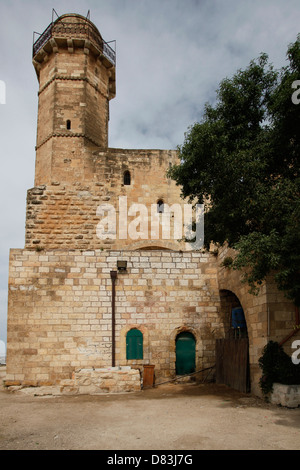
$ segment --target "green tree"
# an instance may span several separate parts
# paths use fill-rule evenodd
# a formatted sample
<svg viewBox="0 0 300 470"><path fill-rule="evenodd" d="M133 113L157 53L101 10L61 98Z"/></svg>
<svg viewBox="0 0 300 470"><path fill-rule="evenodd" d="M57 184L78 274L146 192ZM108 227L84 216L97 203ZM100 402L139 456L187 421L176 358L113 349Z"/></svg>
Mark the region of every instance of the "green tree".
<svg viewBox="0 0 300 470"><path fill-rule="evenodd" d="M246 268L244 278L254 292L268 274L274 273L277 284L296 305L300 306L300 206L299 202L300 188L299 162L300 146L300 105L293 104L292 95L295 91L291 85L300 78L300 35L296 42L290 45L287 52L288 65L280 70L275 70L264 53L244 70L240 70L230 79L226 78L221 82L217 91L217 101L215 105L206 104L202 121L189 128L182 145L178 148L180 162L169 170L169 174L182 189L182 196L194 203L205 204L205 244L207 248L211 242L222 244L226 242L238 251L231 267L236 270Z"/></svg>

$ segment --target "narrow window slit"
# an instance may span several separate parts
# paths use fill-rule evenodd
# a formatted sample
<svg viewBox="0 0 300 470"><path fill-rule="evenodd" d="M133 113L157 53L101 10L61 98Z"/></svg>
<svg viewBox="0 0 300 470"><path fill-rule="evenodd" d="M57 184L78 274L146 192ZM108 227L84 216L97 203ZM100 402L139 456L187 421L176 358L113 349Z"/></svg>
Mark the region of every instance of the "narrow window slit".
<svg viewBox="0 0 300 470"><path fill-rule="evenodd" d="M125 171L124 176L124 180L123 178L124 184L125 185L130 185L131 183L131 176L129 171Z"/></svg>

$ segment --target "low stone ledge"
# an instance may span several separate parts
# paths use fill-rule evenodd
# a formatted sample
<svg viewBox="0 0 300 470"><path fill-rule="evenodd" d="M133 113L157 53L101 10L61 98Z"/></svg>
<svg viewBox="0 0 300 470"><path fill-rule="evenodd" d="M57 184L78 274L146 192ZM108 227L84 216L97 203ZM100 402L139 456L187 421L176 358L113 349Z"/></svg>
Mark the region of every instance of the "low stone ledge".
<svg viewBox="0 0 300 470"><path fill-rule="evenodd" d="M91 394L116 393L140 391L141 389L141 379L139 370L128 367L113 367L109 368L89 369L82 369L78 370L73 373L72 380L67 383L61 383L61 389L62 393L73 394Z"/></svg>
<svg viewBox="0 0 300 470"><path fill-rule="evenodd" d="M273 383L273 391L270 397L270 402L273 404L279 405L290 408L297 408L300 404L300 385L288 385L277 383Z"/></svg>
<svg viewBox="0 0 300 470"><path fill-rule="evenodd" d="M127 366L122 367L92 369L81 369L73 372L72 379L66 379L55 385L27 384L25 385L18 382L8 384L7 389L11 392L20 392L31 395L37 396L54 395L52 396L69 395L91 395L117 393L132 392L141 391L141 380L140 371Z"/></svg>

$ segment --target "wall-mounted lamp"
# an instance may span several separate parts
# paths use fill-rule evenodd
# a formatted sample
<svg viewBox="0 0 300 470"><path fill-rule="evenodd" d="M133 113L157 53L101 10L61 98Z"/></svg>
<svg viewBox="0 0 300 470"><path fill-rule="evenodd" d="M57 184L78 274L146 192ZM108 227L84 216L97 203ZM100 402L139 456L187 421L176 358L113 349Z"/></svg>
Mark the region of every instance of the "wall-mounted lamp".
<svg viewBox="0 0 300 470"><path fill-rule="evenodd" d="M125 272L127 268L127 261L125 260L118 260L117 263L117 268L119 272Z"/></svg>

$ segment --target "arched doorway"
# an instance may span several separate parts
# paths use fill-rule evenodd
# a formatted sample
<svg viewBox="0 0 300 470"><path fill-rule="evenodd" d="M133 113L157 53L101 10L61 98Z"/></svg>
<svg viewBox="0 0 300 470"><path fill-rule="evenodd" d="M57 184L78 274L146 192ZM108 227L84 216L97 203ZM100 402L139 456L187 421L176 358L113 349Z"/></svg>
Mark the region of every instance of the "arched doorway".
<svg viewBox="0 0 300 470"><path fill-rule="evenodd" d="M195 371L195 363L196 341L194 335L191 333L186 331L178 334L176 338L176 375L183 375L191 373Z"/></svg>
<svg viewBox="0 0 300 470"><path fill-rule="evenodd" d="M244 310L238 297L231 291L223 289L220 292L221 317L223 318L225 330L225 338L220 338L216 340L216 383L220 383L225 384L241 392L246 393L250 391L249 354L249 346L247 324Z"/></svg>
<svg viewBox="0 0 300 470"><path fill-rule="evenodd" d="M245 313L238 297L232 291L223 289L220 292L220 298L221 316L223 320L224 324L225 332L225 338L247 338L248 336L247 325L245 317Z"/></svg>

